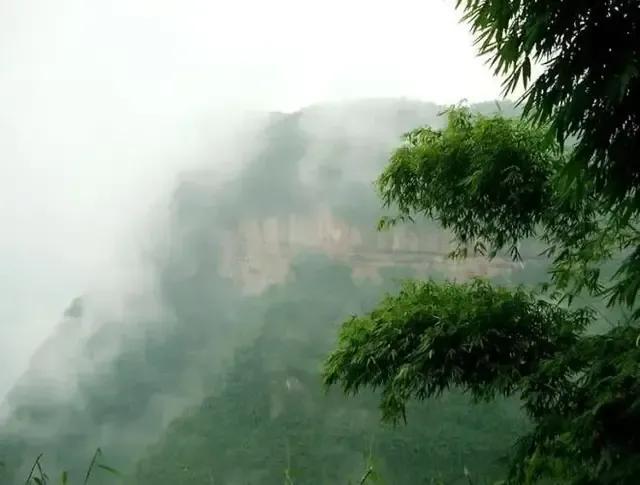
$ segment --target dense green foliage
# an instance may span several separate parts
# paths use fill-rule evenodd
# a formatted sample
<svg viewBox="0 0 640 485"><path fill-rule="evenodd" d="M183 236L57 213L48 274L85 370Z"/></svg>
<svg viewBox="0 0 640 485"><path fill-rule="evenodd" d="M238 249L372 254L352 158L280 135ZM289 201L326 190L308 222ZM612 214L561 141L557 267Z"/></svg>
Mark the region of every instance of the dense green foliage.
<svg viewBox="0 0 640 485"><path fill-rule="evenodd" d="M457 0L457 6L463 9L465 20L471 24L481 55L488 55L497 75L506 75L505 92L510 93L522 82L528 86L532 76L532 64L542 64L544 68L541 74L533 80L523 98L525 112L536 121L550 124L554 135L561 143L571 136L578 138L576 148L571 152L567 173L577 185L587 180L607 201L611 208L630 204L636 209L640 208L640 196L636 189L640 175L636 160L640 145L640 65L640 5L636 0L568 1L544 0Z"/></svg>
<svg viewBox="0 0 640 485"><path fill-rule="evenodd" d="M543 71L531 83L521 100L526 117L552 134L562 149L569 138L573 147L564 153L566 159L556 170L552 183L553 204L546 206L547 216L542 229L548 246L548 253L556 259L552 272L559 289L575 294L583 289L609 299L610 303L633 307L640 285L639 234L636 228L640 205L638 186L640 182L636 159L640 149L640 66L640 4L634 0L592 2L588 1L558 2L551 0L522 1L518 0L460 0L457 5L463 8L466 20L471 24L482 54L489 56L497 74L506 75L505 90L510 93L522 81L526 87L530 80L532 63L542 63ZM626 259L620 264L609 264L611 271L601 274L602 265L622 254ZM527 185L536 184L538 180L526 180Z"/></svg>
<svg viewBox="0 0 640 485"><path fill-rule="evenodd" d="M637 436L626 431L637 427L638 392L637 367L640 351L636 344L637 328L619 327L609 333L586 336L582 333L592 318L588 310L568 311L523 289L507 290L479 280L465 284L430 282L408 284L396 297L388 297L369 315L348 320L342 328L339 345L325 364L325 383L340 383L346 393L356 393L363 387L382 388L382 415L389 420L404 416L406 403L413 398L424 399L436 396L449 389L460 389L478 400L489 400L501 395L521 397L525 410L535 424L533 431L520 439L510 478L519 484L551 474L555 479L570 479L578 483L625 483L638 473Z"/></svg>
<svg viewBox="0 0 640 485"><path fill-rule="evenodd" d="M325 382L353 393L364 387L383 388L382 407L385 417L397 417L411 398L425 399L453 386L483 400L501 394L517 396L534 427L520 438L508 480L518 484L549 480L555 483L588 484L633 484L640 475L640 441L635 430L640 429L640 359L638 313L635 303L640 286L638 174L640 72L638 68L640 29L640 5L636 2L460 0L466 20L470 21L482 54L489 54L497 74L506 74L505 90L510 93L521 81L530 82L532 62L544 61L544 69L523 97L525 120L475 115L463 107L451 108L447 126L441 129L420 128L410 132L378 180L385 206L398 210L398 215L381 221L383 225L427 214L453 233L460 246L453 256L465 257L470 251L493 257L506 249L516 261L520 256L519 247L529 238L537 238L549 259L549 279L538 292L501 288L485 282L411 284L396 297L389 297L367 316L351 319L343 325L338 346L325 363ZM608 307L608 316L617 317L613 327L605 330L598 314L580 306L587 296Z"/></svg>
<svg viewBox="0 0 640 485"><path fill-rule="evenodd" d="M535 235L536 228L543 219L551 202L551 176L553 169L559 165L560 155L556 145L549 142L543 129L533 130L526 122L495 116L488 117L472 113L469 109L461 108L448 111L448 124L442 131L427 127L416 129L405 136L406 144L395 151L389 164L378 181L385 206L397 205L402 219L417 213L436 219L444 228L452 230L461 246L462 255L470 244L475 244L474 250L484 253L487 248L492 256L507 245L514 256L518 255L518 241ZM398 219L385 221L392 223Z"/></svg>
<svg viewBox="0 0 640 485"><path fill-rule="evenodd" d="M546 296L501 289L477 282L471 285L430 283L406 287L399 297L386 300L369 316L347 322L342 329L340 346L327 361L325 379L328 384L341 383L344 389L352 392L364 386L382 387L384 416L395 416L410 397L429 398L450 387L462 388L478 398L502 394L519 396L536 428L521 441L510 477L521 484L547 475L577 483L621 483L637 474L637 442L615 430L632 428L640 423L637 336L640 332L634 322L624 322L606 334L588 336L585 332L594 319L588 310L571 311L562 307L561 302L586 293L604 297L610 294L609 305L623 303L632 308L636 287L625 278L624 268L634 259L619 260L623 248L615 244L633 230L601 233L601 223L608 214L581 210L592 203L566 204L557 184L562 157L556 148L548 145L540 128L528 127L527 122L475 115L462 107L450 110L449 125L441 131L422 129L408 135L408 142L395 153L379 182L386 205L399 207L400 218L423 212L454 233L462 249L455 254L464 256L468 247L481 252L490 247L489 258L508 245L514 258L519 258L518 246L524 237L536 236L550 245L544 253L554 256L549 269L555 291ZM620 264L623 269L613 275L613 283L606 288L599 283L600 276Z"/></svg>
<svg viewBox="0 0 640 485"><path fill-rule="evenodd" d="M325 377L327 384L343 383L345 392L356 392L364 385L383 388L382 408L386 418L394 419L404 414L404 407L410 397L424 398L438 395L452 387L460 388L479 400L493 399L498 395L512 395L518 390L526 395L529 386L538 381L532 377L539 369L539 363L560 356L575 346L580 332L589 322L589 314L581 311L572 313L537 299L530 292L492 287L489 283L478 280L466 284L440 283L433 281L406 284L397 297L387 297L369 316L351 319L342 329L340 346L328 359Z"/></svg>

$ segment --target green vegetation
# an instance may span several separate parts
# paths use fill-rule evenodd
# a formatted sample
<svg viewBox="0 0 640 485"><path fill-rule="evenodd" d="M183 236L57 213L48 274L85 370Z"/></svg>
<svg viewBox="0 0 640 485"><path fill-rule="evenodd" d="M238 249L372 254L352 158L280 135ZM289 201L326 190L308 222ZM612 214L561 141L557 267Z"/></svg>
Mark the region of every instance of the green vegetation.
<svg viewBox="0 0 640 485"><path fill-rule="evenodd" d="M640 91L640 70L637 63L640 53L640 5L632 0L617 0L560 2L553 0L457 0L457 6L463 9L465 20L471 25L481 55L488 56L496 75L505 76L505 94L513 92L522 82L528 89L522 98L524 113L537 123L550 123L550 132L562 144L571 136L577 140L564 169L580 195L585 195L578 185L587 183L585 189L593 188L609 208L638 208L639 196L636 190L640 171L636 162L640 141L640 115L638 110ZM534 64L541 64L544 70L531 82Z"/></svg>
<svg viewBox="0 0 640 485"><path fill-rule="evenodd" d="M636 431L640 426L640 356L637 297L640 286L637 158L640 138L639 103L640 6L635 2L469 1L461 1L483 54L489 54L498 74L506 74L505 92L530 81L532 61L545 61L545 69L523 96L525 119L476 115L462 107L451 108L444 129L418 128L407 135L405 144L397 149L377 182L385 205L398 211L396 216L381 220L383 227L426 214L454 234L460 246L451 256L464 258L471 252L492 257L505 251L515 260L520 259L520 244L528 238L538 238L550 260L549 279L539 290L504 288L480 280L469 283L409 283L396 297L387 297L370 314L348 320L342 327L338 346L325 363L324 376L326 385L339 384L347 394L365 388L382 389L381 407L385 419L403 417L409 399L425 400L453 387L483 402L502 395L518 398L532 423L531 432L522 433L511 461L510 483L633 484L640 475L640 443ZM581 307L587 297L619 318L613 328L604 330L592 308Z"/></svg>
<svg viewBox="0 0 640 485"><path fill-rule="evenodd" d="M439 478L447 480L463 479L465 466L474 476L499 478L503 471L503 458L517 433L525 424L514 402L470 407L468 399L457 393L448 393L431 406L412 408L411 413L420 426L409 429L397 429L379 423L375 404L377 396L368 393L355 400L346 401L339 394L323 395L319 372L322 360L335 337L337 323L346 316L370 308L383 291L397 286L389 279L386 286L353 284L350 267L333 263L325 257L309 255L298 262L291 283L274 287L245 306L262 304L264 324L256 342L238 352L219 392L210 396L197 408L172 423L163 439L139 465L134 483L143 484L172 483L246 483L283 484L284 471L288 470L292 484L313 484L358 483L366 466L366 453L374 456L376 473L388 483L428 483Z"/></svg>
<svg viewBox="0 0 640 485"><path fill-rule="evenodd" d="M636 165L640 136L640 7L637 1L458 0L480 48L498 74L505 76L506 94L524 82L523 115L511 103L451 107L443 117L437 105L394 100L364 101L340 107L317 106L289 115L275 114L265 126L258 152L233 180L220 183L216 173L205 171L185 180L174 193L166 243L150 251L154 288L122 297L123 312L92 312L91 296L75 299L58 328L33 358L32 367L5 400L0 431L0 483L83 483L180 484L491 483L503 479L512 484L557 483L576 485L636 484L640 475L640 310L635 303L640 286L640 170ZM520 271L504 272L489 280L449 281L444 274L396 262L374 270L380 281L354 278L355 267L366 252L389 255L391 243L374 230L380 209L368 174L380 174L377 184L384 206L395 213L381 219L382 229L417 220L416 234L438 237L450 233L458 244L450 257L510 258L522 264ZM304 221L328 212L359 234L344 261L295 242L291 221ZM266 289L248 295L236 277L242 270ZM257 261L247 261L249 244L261 247L250 256L273 265L263 275ZM49 368L67 372L56 384L47 380ZM292 263L283 279L274 277L282 260ZM277 226L276 251L267 225L287 221ZM106 452L113 469L101 463L97 444ZM234 239L244 223L252 234ZM420 272L430 279L402 283ZM534 64L541 64L543 74L534 78ZM388 155L404 132L404 144Z"/></svg>

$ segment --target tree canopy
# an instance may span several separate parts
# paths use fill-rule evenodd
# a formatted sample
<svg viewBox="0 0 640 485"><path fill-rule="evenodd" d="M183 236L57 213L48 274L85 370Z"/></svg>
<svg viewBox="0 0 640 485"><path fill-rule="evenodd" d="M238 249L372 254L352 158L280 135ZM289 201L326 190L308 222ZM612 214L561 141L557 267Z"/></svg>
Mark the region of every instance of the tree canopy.
<svg viewBox="0 0 640 485"><path fill-rule="evenodd" d="M640 438L632 430L640 429L640 332L635 301L640 287L639 175L640 107L640 5L637 1L459 0L466 21L470 22L482 55L487 55L496 73L505 76L505 92L510 93L523 82L527 88L521 100L525 112L520 120L475 114L463 106L451 107L444 129L418 128L407 134L377 182L384 205L397 213L381 221L382 227L426 215L451 231L459 245L451 257L465 257L471 252L491 257L506 251L517 261L521 244L532 237L543 243L549 262L550 284L539 289L501 288L486 281L408 283L399 295L386 297L373 312L344 322L337 347L324 364L325 384L339 385L349 394L365 387L381 389L383 417L390 419L402 418L409 399L426 399L450 388L460 388L478 399L489 399L499 394L519 396L534 428L522 437L515 448L509 480L518 484L551 479L554 483L593 484L636 483L640 472ZM575 297L585 294L631 313L605 332L592 331L598 315L577 305ZM543 72L532 82L532 64L542 64Z"/></svg>
<svg viewBox="0 0 640 485"><path fill-rule="evenodd" d="M635 158L640 147L640 4L635 0L583 0L567 1L545 0L457 0L457 6L464 11L464 19L470 23L481 55L489 56L491 65L497 74L506 76L505 93L511 93L522 83L528 88L522 99L525 113L538 122L550 123L552 132L561 143L571 136L577 137L578 141L567 167L572 176L584 175L595 184L597 191L605 196L610 204L632 204L636 210L640 207L640 196L636 189L640 179L640 171ZM543 65L543 72L531 84L532 66L537 63Z"/></svg>

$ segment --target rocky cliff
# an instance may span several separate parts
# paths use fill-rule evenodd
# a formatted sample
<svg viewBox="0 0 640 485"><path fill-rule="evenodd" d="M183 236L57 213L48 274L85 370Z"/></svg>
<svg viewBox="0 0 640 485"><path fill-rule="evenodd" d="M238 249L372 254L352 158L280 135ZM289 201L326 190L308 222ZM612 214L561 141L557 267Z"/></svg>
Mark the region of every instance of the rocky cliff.
<svg viewBox="0 0 640 485"><path fill-rule="evenodd" d="M500 258L488 261L484 258L470 258L463 261L453 261L447 255L453 248L449 234L434 228L426 230L417 226L403 226L376 233L369 228L363 228L350 224L335 214L328 207L319 207L309 215L302 216L295 214L279 217L239 221L235 228L225 231L219 257L221 275L230 278L248 293L259 293L272 284L284 282L290 273L292 262L297 256L306 252L322 253L337 261L347 264L352 268L352 277L357 280L381 281L380 271L385 268L410 267L416 278L436 273L459 279L475 276L492 276L511 272L514 267L513 263Z"/></svg>

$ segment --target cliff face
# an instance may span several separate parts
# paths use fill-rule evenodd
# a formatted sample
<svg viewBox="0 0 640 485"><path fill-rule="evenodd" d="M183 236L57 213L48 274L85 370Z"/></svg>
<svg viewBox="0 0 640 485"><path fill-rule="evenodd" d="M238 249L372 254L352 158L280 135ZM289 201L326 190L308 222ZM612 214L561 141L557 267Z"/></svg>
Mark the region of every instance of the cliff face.
<svg viewBox="0 0 640 485"><path fill-rule="evenodd" d="M497 258L490 262L481 257L455 262L446 257L453 248L450 236L435 225L419 223L395 228L391 231L377 232L375 226L380 213L380 201L371 185L388 161L390 153L401 141L404 132L421 125L442 126L441 106L404 100L378 100L312 107L295 114L282 116L265 129L264 150L247 166L236 182L217 187L232 194L228 199L234 201L223 209L230 221L222 237L218 257L220 274L231 279L248 294L260 293L271 284L282 283L291 273L291 266L296 257L305 252L320 253L351 267L353 279L379 281L383 270L402 267L415 277L426 277L435 273L455 279L510 273L514 267L510 262ZM203 184L206 177L197 174L188 185ZM495 112L496 105L477 106L478 111ZM217 191L200 187L201 192L208 195Z"/></svg>
<svg viewBox="0 0 640 485"><path fill-rule="evenodd" d="M469 258L463 261L453 261L446 256L452 250L451 239L444 231L416 226L400 226L387 231L380 232L350 224L325 207L320 207L307 215L291 214L287 216L240 221L234 229L226 231L222 239L219 264L221 276L230 278L247 293L260 293L272 284L283 283L290 274L292 263L299 254L312 252L324 254L351 267L353 280L370 280L376 283L382 279L380 272L386 268L409 267L416 278L439 274L458 279L480 276L490 277L512 272L513 264L500 258L488 261L484 258Z"/></svg>

